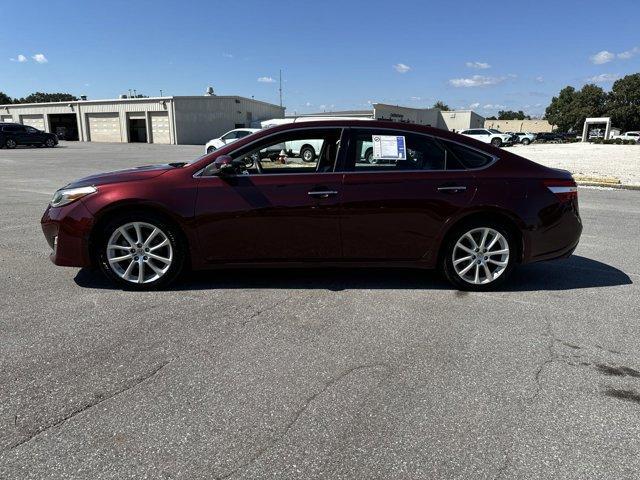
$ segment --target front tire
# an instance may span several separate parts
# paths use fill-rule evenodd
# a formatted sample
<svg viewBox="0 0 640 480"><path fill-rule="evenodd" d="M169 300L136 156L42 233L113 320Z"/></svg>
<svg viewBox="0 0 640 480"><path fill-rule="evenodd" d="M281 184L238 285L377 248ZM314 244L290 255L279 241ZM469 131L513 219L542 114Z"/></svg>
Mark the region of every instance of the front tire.
<svg viewBox="0 0 640 480"><path fill-rule="evenodd" d="M100 269L112 281L125 289L140 290L152 290L169 285L182 271L185 260L185 247L177 229L158 216L146 212L134 213L119 216L108 223L104 229L98 247L98 256Z"/></svg>
<svg viewBox="0 0 640 480"><path fill-rule="evenodd" d="M442 254L440 267L447 280L460 290L481 291L492 290L504 283L510 274L514 266L516 258L516 245L512 234L501 224L497 222L479 220L467 223L457 228L449 235Z"/></svg>
<svg viewBox="0 0 640 480"><path fill-rule="evenodd" d="M207 153L208 154L209 154L215 151L216 149L217 148L213 146L209 146L206 151Z"/></svg>
<svg viewBox="0 0 640 480"><path fill-rule="evenodd" d="M502 140L499 138L493 138L490 143L495 147L500 147L502 144Z"/></svg>
<svg viewBox="0 0 640 480"><path fill-rule="evenodd" d="M55 147L55 143L54 139L50 138L49 138L45 141L44 145L49 148L51 148Z"/></svg>
<svg viewBox="0 0 640 480"><path fill-rule="evenodd" d="M524 138L521 142L522 144L526 146L530 144L531 142L532 141L528 138Z"/></svg>

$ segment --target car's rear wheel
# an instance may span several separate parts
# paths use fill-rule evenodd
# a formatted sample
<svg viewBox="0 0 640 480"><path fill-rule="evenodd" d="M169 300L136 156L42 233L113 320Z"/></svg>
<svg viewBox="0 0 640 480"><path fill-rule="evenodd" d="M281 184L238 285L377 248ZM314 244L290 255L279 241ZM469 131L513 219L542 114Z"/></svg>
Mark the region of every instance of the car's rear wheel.
<svg viewBox="0 0 640 480"><path fill-rule="evenodd" d="M17 144L17 142L13 139L7 139L5 142L5 147L9 149L13 149L16 148Z"/></svg>
<svg viewBox="0 0 640 480"><path fill-rule="evenodd" d="M300 156L304 162L313 162L315 159L316 155L315 151L312 147L308 146L304 146L301 150L300 152Z"/></svg>
<svg viewBox="0 0 640 480"><path fill-rule="evenodd" d="M107 277L125 288L140 290L150 290L165 286L175 279L182 270L185 256L185 250L177 230L159 217L148 213L133 213L118 217L109 223L104 230L99 248L99 266Z"/></svg>
<svg viewBox="0 0 640 480"><path fill-rule="evenodd" d="M491 140L491 145L493 145L495 147L500 147L502 144L502 140L499 138L495 138Z"/></svg>
<svg viewBox="0 0 640 480"><path fill-rule="evenodd" d="M50 138L47 138L44 144L46 147L51 148L55 147L55 143L54 139Z"/></svg>
<svg viewBox="0 0 640 480"><path fill-rule="evenodd" d="M516 256L515 244L511 234L503 225L489 221L477 221L465 225L455 230L446 244L443 254L441 267L447 279L454 285L462 290L472 290L481 291L494 289L505 281L513 268Z"/></svg>
<svg viewBox="0 0 640 480"><path fill-rule="evenodd" d="M524 145L528 145L532 142L531 141L529 138L526 138L522 139L521 143Z"/></svg>

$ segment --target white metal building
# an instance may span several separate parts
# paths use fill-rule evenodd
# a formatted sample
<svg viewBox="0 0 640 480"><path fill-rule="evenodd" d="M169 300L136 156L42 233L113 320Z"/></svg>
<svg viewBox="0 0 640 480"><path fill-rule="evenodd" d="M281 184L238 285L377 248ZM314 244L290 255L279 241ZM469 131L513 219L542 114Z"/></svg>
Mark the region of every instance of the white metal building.
<svg viewBox="0 0 640 480"><path fill-rule="evenodd" d="M234 128L249 127L266 119L284 117L284 108L273 104L238 96L226 96L206 95L202 96L175 96L144 98L127 98L104 100L86 100L32 104L14 104L0 105L0 122L14 122L32 126L38 129L57 134L65 139L98 142L134 142L172 144L202 144Z"/></svg>

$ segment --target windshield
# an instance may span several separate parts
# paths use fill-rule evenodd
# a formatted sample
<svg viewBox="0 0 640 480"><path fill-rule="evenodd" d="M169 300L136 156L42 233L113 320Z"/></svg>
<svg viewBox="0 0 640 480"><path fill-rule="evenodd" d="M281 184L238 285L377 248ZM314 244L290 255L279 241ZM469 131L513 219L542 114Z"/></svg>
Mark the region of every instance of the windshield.
<svg viewBox="0 0 640 480"><path fill-rule="evenodd" d="M496 134L502 134L502 132L496 129L489 129L490 132Z"/></svg>

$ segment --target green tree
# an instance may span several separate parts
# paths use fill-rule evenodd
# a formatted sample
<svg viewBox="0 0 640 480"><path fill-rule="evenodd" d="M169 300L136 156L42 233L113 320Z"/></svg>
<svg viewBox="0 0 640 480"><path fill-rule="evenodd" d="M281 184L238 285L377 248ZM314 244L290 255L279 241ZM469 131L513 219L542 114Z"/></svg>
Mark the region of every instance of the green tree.
<svg viewBox="0 0 640 480"><path fill-rule="evenodd" d="M612 123L624 131L640 129L640 73L628 75L616 81L613 85L606 104L606 111L608 115L612 117Z"/></svg>
<svg viewBox="0 0 640 480"><path fill-rule="evenodd" d="M439 100L433 105L432 109L433 108L438 109L442 111L449 111L451 110L449 106L443 102Z"/></svg>
<svg viewBox="0 0 640 480"><path fill-rule="evenodd" d="M3 92L0 91L0 104L8 104L12 103L12 101L11 97L10 97Z"/></svg>
<svg viewBox="0 0 640 480"><path fill-rule="evenodd" d="M591 84L586 84L580 91L576 91L574 87L568 86L561 90L557 97L553 97L551 102L545 112L545 117L552 125L556 125L560 131L581 131L586 117L595 117L602 116L606 110L607 95L601 87Z"/></svg>
<svg viewBox="0 0 640 480"><path fill-rule="evenodd" d="M65 93L55 93L35 92L25 97L15 101L15 103L46 103L50 102L73 101L78 100L78 98L71 94Z"/></svg>
<svg viewBox="0 0 640 480"><path fill-rule="evenodd" d="M531 117L527 115L521 110L516 112L509 110L502 110L498 112L498 120L521 120L530 119Z"/></svg>
<svg viewBox="0 0 640 480"><path fill-rule="evenodd" d="M487 117L486 120L497 120L497 117L495 116L489 116L491 117Z"/></svg>
<svg viewBox="0 0 640 480"><path fill-rule="evenodd" d="M573 110L575 106L577 95L575 88L571 86L567 86L561 90L557 97L554 96L545 111L545 118L553 125L557 126L559 130L566 131L574 127L576 120Z"/></svg>

